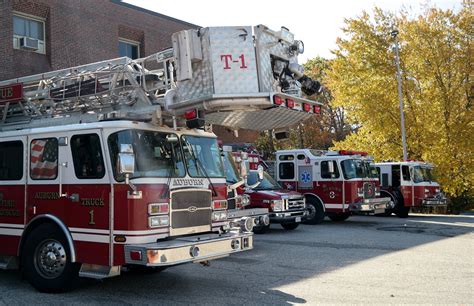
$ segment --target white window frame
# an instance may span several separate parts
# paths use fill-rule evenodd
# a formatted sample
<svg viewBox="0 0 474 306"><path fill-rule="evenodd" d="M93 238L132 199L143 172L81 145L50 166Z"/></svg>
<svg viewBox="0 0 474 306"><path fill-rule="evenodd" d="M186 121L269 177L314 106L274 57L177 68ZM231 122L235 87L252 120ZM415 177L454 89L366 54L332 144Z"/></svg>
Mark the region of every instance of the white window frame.
<svg viewBox="0 0 474 306"><path fill-rule="evenodd" d="M13 48L16 49L21 50L38 53L41 54L46 54L46 30L45 23L46 19L36 16L14 11L13 16L20 17L20 18L27 19L41 23L43 27L43 40L38 40L38 50L25 50L20 47L20 38L26 37L28 36L22 36L13 34ZM12 23L12 25L12 27L15 26ZM12 16L12 22L13 23L13 18Z"/></svg>
<svg viewBox="0 0 474 306"><path fill-rule="evenodd" d="M140 58L140 44L142 43L135 41L123 38L119 38L119 43L121 42L126 44L136 46L137 48L137 53L138 57L136 58Z"/></svg>

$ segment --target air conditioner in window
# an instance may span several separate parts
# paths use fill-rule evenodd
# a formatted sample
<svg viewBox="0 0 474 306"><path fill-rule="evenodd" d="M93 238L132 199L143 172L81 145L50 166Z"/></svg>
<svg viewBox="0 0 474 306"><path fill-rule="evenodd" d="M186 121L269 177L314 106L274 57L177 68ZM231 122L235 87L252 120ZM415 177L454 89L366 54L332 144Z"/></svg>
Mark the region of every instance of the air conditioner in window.
<svg viewBox="0 0 474 306"><path fill-rule="evenodd" d="M39 46L39 42L37 39L26 37L21 37L20 40L20 48L30 50L38 50Z"/></svg>

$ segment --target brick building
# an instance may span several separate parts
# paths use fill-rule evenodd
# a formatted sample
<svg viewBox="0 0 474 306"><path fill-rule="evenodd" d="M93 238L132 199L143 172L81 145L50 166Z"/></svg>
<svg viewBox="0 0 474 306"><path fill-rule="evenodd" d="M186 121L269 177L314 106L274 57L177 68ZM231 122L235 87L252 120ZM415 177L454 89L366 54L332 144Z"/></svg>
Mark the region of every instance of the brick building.
<svg viewBox="0 0 474 306"><path fill-rule="evenodd" d="M171 46L171 34L177 31L197 27L193 24L115 0L0 0L0 69L0 80L7 79L94 62L126 55L130 57L142 57Z"/></svg>
<svg viewBox="0 0 474 306"><path fill-rule="evenodd" d="M0 81L89 63L124 56L135 58L146 56L171 46L171 34L180 30L199 27L193 24L116 0L0 0L0 70ZM232 131L222 127L216 127L215 132L224 143L239 142L253 142L258 136L258 132L248 131L239 131L239 138L235 137Z"/></svg>

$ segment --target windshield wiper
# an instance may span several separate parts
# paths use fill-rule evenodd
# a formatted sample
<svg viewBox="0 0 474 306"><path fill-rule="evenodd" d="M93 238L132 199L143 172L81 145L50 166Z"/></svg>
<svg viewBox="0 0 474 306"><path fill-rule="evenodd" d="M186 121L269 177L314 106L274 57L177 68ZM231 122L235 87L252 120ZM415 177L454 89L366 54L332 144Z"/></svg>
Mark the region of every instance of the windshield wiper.
<svg viewBox="0 0 474 306"><path fill-rule="evenodd" d="M191 145L186 141L186 146L188 150L196 165L197 166L199 166L202 170L211 187L213 194L213 196L217 196L218 195L212 182L207 172L203 166L200 160L195 156L194 151Z"/></svg>

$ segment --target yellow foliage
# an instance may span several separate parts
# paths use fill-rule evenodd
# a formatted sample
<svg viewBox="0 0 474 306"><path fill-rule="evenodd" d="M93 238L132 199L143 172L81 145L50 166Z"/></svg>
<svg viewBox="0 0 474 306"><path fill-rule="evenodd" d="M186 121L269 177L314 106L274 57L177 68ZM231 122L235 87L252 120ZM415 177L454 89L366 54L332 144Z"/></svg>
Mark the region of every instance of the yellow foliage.
<svg viewBox="0 0 474 306"><path fill-rule="evenodd" d="M338 39L338 49L334 51L336 57L333 61L327 77L328 85L334 96L334 106L344 106L349 123L358 127L357 132L350 135L343 141L334 143L334 149L366 150L378 160L402 160L399 102L397 91L396 68L394 63L393 40L390 33L395 25L399 30L400 56L408 153L409 159L425 160L435 164L438 177L444 191L453 196L474 195L474 84L472 39L474 21L471 9L467 4L457 13L450 10L428 9L415 19L405 13L395 16L375 8L373 17L364 12L360 17L346 21L345 33L348 39Z"/></svg>

